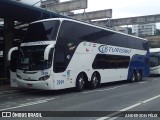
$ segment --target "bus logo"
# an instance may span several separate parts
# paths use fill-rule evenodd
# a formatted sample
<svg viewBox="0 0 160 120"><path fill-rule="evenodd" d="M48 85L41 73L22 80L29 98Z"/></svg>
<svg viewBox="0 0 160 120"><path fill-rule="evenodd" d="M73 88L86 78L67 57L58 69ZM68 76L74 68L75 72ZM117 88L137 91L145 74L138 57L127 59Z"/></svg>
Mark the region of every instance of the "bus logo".
<svg viewBox="0 0 160 120"><path fill-rule="evenodd" d="M98 48L101 53L106 53L108 50L108 46L104 45L102 45Z"/></svg>
<svg viewBox="0 0 160 120"><path fill-rule="evenodd" d="M98 48L101 53L105 53L109 52L116 53L126 54L130 54L131 52L131 50L127 48L113 47L108 46L104 45L102 45Z"/></svg>

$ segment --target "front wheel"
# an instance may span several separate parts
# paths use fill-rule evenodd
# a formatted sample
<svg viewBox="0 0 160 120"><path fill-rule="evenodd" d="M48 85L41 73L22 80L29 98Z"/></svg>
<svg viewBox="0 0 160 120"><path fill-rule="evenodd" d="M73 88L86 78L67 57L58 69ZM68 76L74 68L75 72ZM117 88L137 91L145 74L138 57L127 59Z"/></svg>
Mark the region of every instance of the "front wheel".
<svg viewBox="0 0 160 120"><path fill-rule="evenodd" d="M81 72L77 77L76 82L76 91L81 92L79 91L83 91L85 82L84 81L84 76Z"/></svg>

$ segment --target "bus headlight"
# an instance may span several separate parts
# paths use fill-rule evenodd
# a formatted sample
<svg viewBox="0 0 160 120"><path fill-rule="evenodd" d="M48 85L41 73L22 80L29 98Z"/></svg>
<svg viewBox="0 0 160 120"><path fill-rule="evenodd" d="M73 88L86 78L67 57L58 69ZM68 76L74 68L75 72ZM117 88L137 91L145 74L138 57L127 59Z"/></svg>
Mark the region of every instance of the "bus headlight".
<svg viewBox="0 0 160 120"><path fill-rule="evenodd" d="M22 77L20 75L16 74L16 76L18 79L22 79Z"/></svg>
<svg viewBox="0 0 160 120"><path fill-rule="evenodd" d="M44 81L50 78L50 76L48 75L44 76L39 78L40 81Z"/></svg>

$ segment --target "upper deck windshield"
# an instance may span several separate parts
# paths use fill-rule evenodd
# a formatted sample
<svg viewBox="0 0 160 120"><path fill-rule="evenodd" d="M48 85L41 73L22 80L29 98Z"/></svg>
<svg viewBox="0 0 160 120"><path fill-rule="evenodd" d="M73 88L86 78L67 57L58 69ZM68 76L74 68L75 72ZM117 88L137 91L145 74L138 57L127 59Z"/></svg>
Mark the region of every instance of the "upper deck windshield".
<svg viewBox="0 0 160 120"><path fill-rule="evenodd" d="M60 21L56 20L52 21L54 20L50 21L39 22L31 24L30 24L25 37L24 40L24 42L30 42L41 41L45 41L56 40L57 32L59 27Z"/></svg>
<svg viewBox="0 0 160 120"><path fill-rule="evenodd" d="M42 46L25 46L20 48L20 53L19 60L18 69L22 70L31 71L40 70L49 69L51 67L52 63L53 51L53 47L51 50L49 54L49 59L48 61L44 60L44 51L46 47L46 45Z"/></svg>
<svg viewBox="0 0 160 120"><path fill-rule="evenodd" d="M150 67L155 67L160 65L159 62L159 57L157 56L151 56L150 59Z"/></svg>

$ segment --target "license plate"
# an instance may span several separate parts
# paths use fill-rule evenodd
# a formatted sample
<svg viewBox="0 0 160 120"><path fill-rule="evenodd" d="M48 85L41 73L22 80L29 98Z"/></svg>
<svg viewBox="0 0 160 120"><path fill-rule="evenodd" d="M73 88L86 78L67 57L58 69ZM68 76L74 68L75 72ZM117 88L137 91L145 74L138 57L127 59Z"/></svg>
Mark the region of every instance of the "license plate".
<svg viewBox="0 0 160 120"><path fill-rule="evenodd" d="M33 84L27 84L27 87L33 87Z"/></svg>

